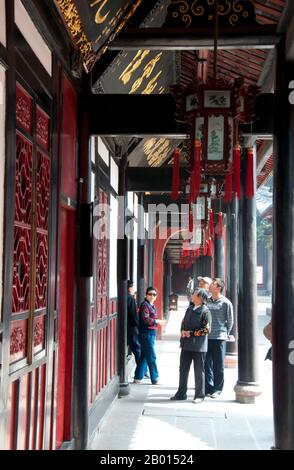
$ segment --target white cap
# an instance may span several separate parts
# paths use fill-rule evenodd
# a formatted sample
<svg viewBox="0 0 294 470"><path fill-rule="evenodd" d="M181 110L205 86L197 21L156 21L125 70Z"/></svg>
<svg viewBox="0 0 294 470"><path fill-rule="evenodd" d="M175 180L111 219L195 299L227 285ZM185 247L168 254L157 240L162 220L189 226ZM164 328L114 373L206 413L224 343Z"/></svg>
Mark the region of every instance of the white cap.
<svg viewBox="0 0 294 470"><path fill-rule="evenodd" d="M210 284L212 283L212 279L210 277L206 277L199 276L196 278L200 281L201 280L203 280L205 283Z"/></svg>

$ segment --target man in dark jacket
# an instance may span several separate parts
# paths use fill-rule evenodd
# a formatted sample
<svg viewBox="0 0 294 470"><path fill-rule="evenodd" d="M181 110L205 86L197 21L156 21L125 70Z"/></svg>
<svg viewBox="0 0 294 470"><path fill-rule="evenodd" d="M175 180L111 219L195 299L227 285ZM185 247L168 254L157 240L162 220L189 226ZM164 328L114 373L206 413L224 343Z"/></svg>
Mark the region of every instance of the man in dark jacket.
<svg viewBox="0 0 294 470"><path fill-rule="evenodd" d="M127 321L128 329L128 345L135 357L136 364L137 366L141 355L141 346L139 342L139 320L137 312L137 307L136 302L134 296L134 286L133 282L129 280L128 283L127 307L128 317Z"/></svg>
<svg viewBox="0 0 294 470"><path fill-rule="evenodd" d="M181 325L181 336L180 345L182 349L180 357L180 369L179 386L175 395L170 398L172 400L185 400L187 397L187 386L189 373L192 360L194 364L195 392L193 403L197 404L204 400L205 392L205 383L204 364L208 343L207 337L210 331L211 323L211 316L206 304L208 297L207 291L203 288L199 288L192 294L191 303L186 312Z"/></svg>

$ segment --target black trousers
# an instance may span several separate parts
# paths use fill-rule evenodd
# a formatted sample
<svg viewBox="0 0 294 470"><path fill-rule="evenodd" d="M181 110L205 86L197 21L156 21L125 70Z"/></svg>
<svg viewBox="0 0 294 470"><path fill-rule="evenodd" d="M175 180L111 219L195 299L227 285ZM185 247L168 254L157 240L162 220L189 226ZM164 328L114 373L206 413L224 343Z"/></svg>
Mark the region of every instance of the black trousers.
<svg viewBox="0 0 294 470"><path fill-rule="evenodd" d="M205 373L204 368L205 356L206 352L201 352L187 351L182 349L180 357L179 380L179 386L176 395L180 397L185 397L187 393L188 378L192 360L193 362L194 369L195 389L194 398L203 398L205 395Z"/></svg>

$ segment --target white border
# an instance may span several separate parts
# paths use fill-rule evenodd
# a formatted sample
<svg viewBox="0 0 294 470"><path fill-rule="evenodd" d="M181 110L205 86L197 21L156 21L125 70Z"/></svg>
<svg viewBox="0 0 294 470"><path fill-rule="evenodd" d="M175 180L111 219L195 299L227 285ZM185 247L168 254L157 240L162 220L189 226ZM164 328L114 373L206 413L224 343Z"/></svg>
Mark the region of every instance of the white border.
<svg viewBox="0 0 294 470"><path fill-rule="evenodd" d="M34 24L22 3L21 0L15 0L15 23L41 63L50 76L52 76L52 54L49 48L39 32L36 28Z"/></svg>

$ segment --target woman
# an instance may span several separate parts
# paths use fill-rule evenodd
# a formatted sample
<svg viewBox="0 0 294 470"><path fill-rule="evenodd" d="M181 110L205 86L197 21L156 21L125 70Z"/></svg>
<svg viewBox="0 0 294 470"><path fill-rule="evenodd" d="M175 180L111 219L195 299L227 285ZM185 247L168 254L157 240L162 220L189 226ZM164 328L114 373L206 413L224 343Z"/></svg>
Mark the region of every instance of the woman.
<svg viewBox="0 0 294 470"><path fill-rule="evenodd" d="M157 289L151 286L146 289L146 296L139 309L139 341L141 345L141 356L135 371L134 383L140 383L144 376L144 372L146 372L146 365L148 365L151 381L153 385L157 385L159 376L157 367L155 350L154 348L157 331L157 325L162 322L157 319L157 311L154 304L157 294Z"/></svg>
<svg viewBox="0 0 294 470"><path fill-rule="evenodd" d="M192 360L194 364L195 391L193 403L197 404L203 401L205 396L205 383L204 362L208 344L207 334L209 334L211 326L211 315L206 305L208 298L208 294L205 289L199 288L192 294L191 303L186 312L181 325L181 334L180 347L182 348L180 358L180 367L179 386L176 394L169 400L185 400L187 397L187 387L190 368Z"/></svg>

